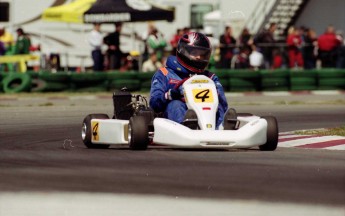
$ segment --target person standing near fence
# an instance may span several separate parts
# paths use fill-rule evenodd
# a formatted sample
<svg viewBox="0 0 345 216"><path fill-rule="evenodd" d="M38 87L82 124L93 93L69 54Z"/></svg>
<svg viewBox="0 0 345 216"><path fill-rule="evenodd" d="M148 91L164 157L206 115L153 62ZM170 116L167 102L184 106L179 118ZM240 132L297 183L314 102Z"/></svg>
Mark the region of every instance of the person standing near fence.
<svg viewBox="0 0 345 216"><path fill-rule="evenodd" d="M177 29L176 34L174 34L170 41L170 44L172 48L171 55L176 55L177 45L179 40L183 35L183 29Z"/></svg>
<svg viewBox="0 0 345 216"><path fill-rule="evenodd" d="M337 53L336 53L338 48L341 44L340 40L336 37L335 30L333 26L328 26L324 34L320 35L318 39L318 48L319 46L318 52L320 60L321 60L322 68L332 68L336 66L336 58Z"/></svg>
<svg viewBox="0 0 345 216"><path fill-rule="evenodd" d="M1 41L0 42L0 56L4 55L6 51L4 43Z"/></svg>
<svg viewBox="0 0 345 216"><path fill-rule="evenodd" d="M277 24L275 23L271 23L268 29L260 33L255 37L254 42L257 47L259 47L264 57L265 64L265 68L267 69L271 68L273 61L273 51L275 48L275 42L274 33L277 27Z"/></svg>
<svg viewBox="0 0 345 216"><path fill-rule="evenodd" d="M342 31L338 31L337 34L338 39L340 40L341 44L338 49L338 53L337 51L338 56L337 60L336 67L340 69L344 69L345 67L345 39Z"/></svg>
<svg viewBox="0 0 345 216"><path fill-rule="evenodd" d="M5 48L5 52L8 53L8 52L11 54L13 53L10 53L12 50L12 48L14 44L14 38L12 34L7 31L6 30L3 26L1 29L0 27L0 40L3 44Z"/></svg>
<svg viewBox="0 0 345 216"><path fill-rule="evenodd" d="M159 68L163 67L163 64L159 61L158 61L156 53L152 53L151 55L150 53L150 58L144 62L142 68L142 72L154 72L158 70Z"/></svg>
<svg viewBox="0 0 345 216"><path fill-rule="evenodd" d="M148 49L149 54L156 53L158 61L159 60L161 62L164 56L164 50L167 45L167 43L165 39L164 40L164 36L161 32L160 33L156 27L155 29L153 29L151 33L148 37L147 41Z"/></svg>
<svg viewBox="0 0 345 216"><path fill-rule="evenodd" d="M219 39L220 55L220 68L225 68L229 69L231 65L231 61L233 56L233 50L236 44L236 40L232 35L232 30L230 26L226 26L224 32L225 33L221 35Z"/></svg>
<svg viewBox="0 0 345 216"><path fill-rule="evenodd" d="M303 68L304 62L303 63L303 58L301 50L302 46L302 38L300 33L300 29L298 29L292 26L292 27L289 28L286 42L287 46L289 61L289 68Z"/></svg>
<svg viewBox="0 0 345 216"><path fill-rule="evenodd" d="M312 69L316 68L316 55L317 37L316 32L312 29L307 29L306 31L306 35L304 39L305 46L304 49L304 68L307 69Z"/></svg>
<svg viewBox="0 0 345 216"><path fill-rule="evenodd" d="M14 54L29 54L30 52L31 41L29 35L25 33L23 29L21 28L19 28L16 30L17 34L17 39L16 41L14 50Z"/></svg>
<svg viewBox="0 0 345 216"><path fill-rule="evenodd" d="M93 70L96 71L103 71L103 67L104 59L101 48L103 43L103 38L102 34L100 30L101 26L101 24L97 23L95 23L93 29L88 35L87 40L90 45L92 48L91 54L93 61Z"/></svg>
<svg viewBox="0 0 345 216"><path fill-rule="evenodd" d="M106 52L107 59L108 65L108 69L120 69L121 65L121 62L122 52L120 48L120 36L122 28L122 23L118 22L119 23L115 23L115 31L111 33L104 37L103 42L108 46L108 50Z"/></svg>
<svg viewBox="0 0 345 216"><path fill-rule="evenodd" d="M244 28L239 38L239 43L240 47L241 47L249 48L251 51L251 47L253 43L253 39L251 34L250 33L248 28Z"/></svg>

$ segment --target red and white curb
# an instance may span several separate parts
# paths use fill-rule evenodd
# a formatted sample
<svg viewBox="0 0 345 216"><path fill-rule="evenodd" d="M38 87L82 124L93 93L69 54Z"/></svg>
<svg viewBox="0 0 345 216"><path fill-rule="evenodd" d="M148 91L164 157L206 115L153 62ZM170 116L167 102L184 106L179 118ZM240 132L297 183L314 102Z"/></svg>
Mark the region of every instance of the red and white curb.
<svg viewBox="0 0 345 216"><path fill-rule="evenodd" d="M295 132L282 132L284 133L279 133L279 138L278 147L290 147L299 148L318 149L339 150L345 150L345 137L343 136L330 136L308 135L298 135L293 133Z"/></svg>
<svg viewBox="0 0 345 216"><path fill-rule="evenodd" d="M345 91L343 90L316 90L314 91L280 91L264 92L266 91L258 92L226 92L225 95L229 97L234 97L253 96L275 96L279 97L284 96L306 95L317 95L321 96L330 95L341 95L345 94Z"/></svg>

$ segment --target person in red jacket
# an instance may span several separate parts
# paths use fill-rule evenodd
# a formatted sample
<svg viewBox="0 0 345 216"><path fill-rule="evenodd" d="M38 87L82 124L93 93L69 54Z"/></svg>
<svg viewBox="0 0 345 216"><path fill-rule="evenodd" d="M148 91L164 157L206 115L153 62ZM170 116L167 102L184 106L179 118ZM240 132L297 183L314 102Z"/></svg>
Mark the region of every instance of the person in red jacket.
<svg viewBox="0 0 345 216"><path fill-rule="evenodd" d="M176 55L177 46L179 39L183 36L184 32L183 29L177 29L176 34L175 33L170 41L170 45L171 43L172 49L171 54L174 55Z"/></svg>
<svg viewBox="0 0 345 216"><path fill-rule="evenodd" d="M294 68L298 67L299 68L303 68L304 62L303 63L303 58L301 50L302 42L302 38L299 29L292 27L290 27L288 31L288 33L287 40L286 40L288 52L289 60L289 66L290 68Z"/></svg>
<svg viewBox="0 0 345 216"><path fill-rule="evenodd" d="M319 55L319 57L322 63L322 67L324 68L335 67L336 65L336 54L337 48L341 45L341 41L336 37L335 30L333 26L328 26L324 34L320 35L318 39L318 43L319 51L318 49Z"/></svg>

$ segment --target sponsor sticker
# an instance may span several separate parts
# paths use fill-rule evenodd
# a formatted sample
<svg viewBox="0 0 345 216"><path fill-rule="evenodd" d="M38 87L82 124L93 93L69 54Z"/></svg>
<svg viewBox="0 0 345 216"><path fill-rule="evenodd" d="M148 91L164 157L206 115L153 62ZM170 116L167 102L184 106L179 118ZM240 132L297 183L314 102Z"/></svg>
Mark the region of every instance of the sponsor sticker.
<svg viewBox="0 0 345 216"><path fill-rule="evenodd" d="M92 129L92 140L95 141L99 141L99 133L98 135L99 127L99 122L95 121L92 121L91 127Z"/></svg>
<svg viewBox="0 0 345 216"><path fill-rule="evenodd" d="M232 143L226 142L209 142L207 143L206 144L206 145L215 146L228 146Z"/></svg>
<svg viewBox="0 0 345 216"><path fill-rule="evenodd" d="M199 83L207 83L210 81L208 80L192 80L191 82L192 84Z"/></svg>

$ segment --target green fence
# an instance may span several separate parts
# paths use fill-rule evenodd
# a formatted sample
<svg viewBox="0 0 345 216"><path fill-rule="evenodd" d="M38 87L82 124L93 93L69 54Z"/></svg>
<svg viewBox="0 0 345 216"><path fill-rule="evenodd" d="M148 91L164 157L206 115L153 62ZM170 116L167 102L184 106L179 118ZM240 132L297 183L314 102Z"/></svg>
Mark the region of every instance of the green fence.
<svg viewBox="0 0 345 216"><path fill-rule="evenodd" d="M118 71L110 72L79 73L71 72L62 72L52 73L44 71L38 72L29 71L25 73L11 72L4 72L0 73L0 92L5 93L32 92L60 92L64 91L73 92L94 92L113 91L126 87L132 91L149 91L152 77L154 73L140 73L132 71L122 72ZM246 70L216 70L214 71L219 78L223 86L225 91L235 92L254 91L294 91L317 90L345 90L345 70L329 69L322 70L262 70L258 71Z"/></svg>

